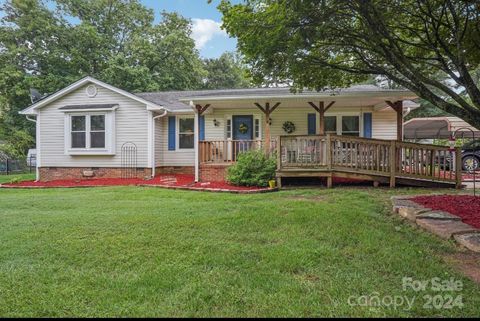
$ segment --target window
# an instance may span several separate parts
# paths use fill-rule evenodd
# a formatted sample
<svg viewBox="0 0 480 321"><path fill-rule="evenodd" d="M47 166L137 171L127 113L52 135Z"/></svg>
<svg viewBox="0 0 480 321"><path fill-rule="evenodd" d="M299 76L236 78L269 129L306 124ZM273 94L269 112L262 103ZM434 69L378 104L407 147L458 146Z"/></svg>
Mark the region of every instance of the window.
<svg viewBox="0 0 480 321"><path fill-rule="evenodd" d="M71 119L71 147L74 148L86 148L86 116L72 116Z"/></svg>
<svg viewBox="0 0 480 321"><path fill-rule="evenodd" d="M105 148L105 115L94 115L90 116L90 138L91 148Z"/></svg>
<svg viewBox="0 0 480 321"><path fill-rule="evenodd" d="M90 149L101 148L105 148L105 115L71 115L71 148Z"/></svg>
<svg viewBox="0 0 480 321"><path fill-rule="evenodd" d="M255 138L259 138L260 136L260 123L259 119L255 119L254 124L254 126Z"/></svg>
<svg viewBox="0 0 480 321"><path fill-rule="evenodd" d="M227 138L231 138L232 133L231 128L231 119L227 119L226 124L226 134Z"/></svg>
<svg viewBox="0 0 480 321"><path fill-rule="evenodd" d="M342 116L342 135L355 136L360 136L360 125L359 116Z"/></svg>
<svg viewBox="0 0 480 321"><path fill-rule="evenodd" d="M194 118L179 118L179 148L182 149L187 149L194 148Z"/></svg>
<svg viewBox="0 0 480 321"><path fill-rule="evenodd" d="M325 133L330 134L337 134L337 117L335 116L325 116L324 120L325 122Z"/></svg>

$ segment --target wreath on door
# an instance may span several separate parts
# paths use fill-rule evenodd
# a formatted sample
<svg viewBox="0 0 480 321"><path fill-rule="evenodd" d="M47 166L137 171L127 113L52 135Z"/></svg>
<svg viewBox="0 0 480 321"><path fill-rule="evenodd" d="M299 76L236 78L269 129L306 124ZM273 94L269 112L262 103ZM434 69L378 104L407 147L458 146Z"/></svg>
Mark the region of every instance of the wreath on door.
<svg viewBox="0 0 480 321"><path fill-rule="evenodd" d="M293 133L295 130L296 129L294 123L290 121L285 121L287 122L284 122L282 127L285 132L289 134Z"/></svg>
<svg viewBox="0 0 480 321"><path fill-rule="evenodd" d="M243 123L242 122L239 126L239 132L242 134L246 134L248 132L249 128L247 124Z"/></svg>

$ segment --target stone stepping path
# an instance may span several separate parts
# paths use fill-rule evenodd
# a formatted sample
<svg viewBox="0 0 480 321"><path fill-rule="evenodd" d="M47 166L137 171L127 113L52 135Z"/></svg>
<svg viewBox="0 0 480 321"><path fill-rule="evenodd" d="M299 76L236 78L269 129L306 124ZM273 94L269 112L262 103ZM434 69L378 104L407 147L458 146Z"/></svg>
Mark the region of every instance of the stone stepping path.
<svg viewBox="0 0 480 321"><path fill-rule="evenodd" d="M480 230L462 222L462 218L444 211L433 210L429 208L426 208L419 204L414 202L409 199L415 197L403 196L401 197L392 197L393 211L402 217L416 224L426 230L444 239L453 239L460 245L468 249L477 253L480 253Z"/></svg>

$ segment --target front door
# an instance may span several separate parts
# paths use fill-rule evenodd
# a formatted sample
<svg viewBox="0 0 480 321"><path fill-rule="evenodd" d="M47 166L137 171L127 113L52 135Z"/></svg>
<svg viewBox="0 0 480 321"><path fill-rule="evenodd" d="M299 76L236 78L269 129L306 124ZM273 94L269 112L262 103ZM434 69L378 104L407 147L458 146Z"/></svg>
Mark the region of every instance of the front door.
<svg viewBox="0 0 480 321"><path fill-rule="evenodd" d="M240 116L232 116L233 129L232 127L233 133L232 137L234 141L233 144L233 151L232 149L234 160L238 154L238 153L246 151L250 149L253 143L253 115L242 115Z"/></svg>

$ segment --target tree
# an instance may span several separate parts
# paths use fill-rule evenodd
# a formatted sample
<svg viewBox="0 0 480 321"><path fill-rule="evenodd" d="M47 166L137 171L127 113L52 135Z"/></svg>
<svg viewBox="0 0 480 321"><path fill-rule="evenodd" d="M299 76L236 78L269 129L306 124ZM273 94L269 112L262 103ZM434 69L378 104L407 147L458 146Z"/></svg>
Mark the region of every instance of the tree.
<svg viewBox="0 0 480 321"><path fill-rule="evenodd" d="M208 89L244 88L247 88L251 86L251 80L248 74L245 66L241 63L241 59L231 52L227 52L222 54L219 58L205 59L204 64L207 74L207 75L204 79L204 84L203 88Z"/></svg>
<svg viewBox="0 0 480 321"><path fill-rule="evenodd" d="M238 47L252 67L255 82L273 79L291 80L297 89L310 88L319 90L328 87L341 87L365 80L372 76L384 77L414 92L419 96L444 111L464 119L473 126L480 127L480 89L475 76L480 66L480 2L464 0L403 0L368 0L356 1L334 0L251 0L235 5L223 0L219 7L223 14L224 27L229 34L238 38Z"/></svg>
<svg viewBox="0 0 480 321"><path fill-rule="evenodd" d="M191 34L191 22L176 13L162 13L162 19L155 25L153 11L145 7L137 0L58 0L48 2L52 9L39 0L8 0L0 8L4 14L0 20L0 139L10 146L20 146L22 153L27 152L22 144L13 143L14 137L20 137L19 130L34 136L34 125L17 112L30 105L29 89L34 87L44 94L50 94L87 75L93 76L113 85L129 91L180 90L201 88L206 73Z"/></svg>

